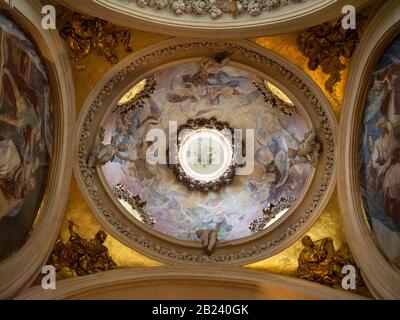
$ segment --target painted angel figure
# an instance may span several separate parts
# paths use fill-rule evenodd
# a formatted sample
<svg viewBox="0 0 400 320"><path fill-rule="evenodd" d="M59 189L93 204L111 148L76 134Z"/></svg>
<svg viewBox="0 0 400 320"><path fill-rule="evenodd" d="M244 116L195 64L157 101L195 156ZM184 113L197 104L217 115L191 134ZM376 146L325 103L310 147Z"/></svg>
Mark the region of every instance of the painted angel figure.
<svg viewBox="0 0 400 320"><path fill-rule="evenodd" d="M88 159L88 165L90 168L94 168L98 165L102 166L113 160L117 157L122 160L131 161L130 157L126 156L122 153L128 151L128 144L125 142L117 143L117 136L111 137L111 143L106 145L102 143L95 147L91 153ZM102 142L102 137L104 137L104 129L102 129L100 134Z"/></svg>
<svg viewBox="0 0 400 320"><path fill-rule="evenodd" d="M395 128L400 127L400 62L396 62L398 63L393 63L388 67L381 71L377 73L376 78L375 85L374 89L382 93L381 101L379 101L381 113L386 116Z"/></svg>
<svg viewBox="0 0 400 320"><path fill-rule="evenodd" d="M228 63L229 59L229 54L225 52L217 54L212 58L207 58L201 61L199 65L199 69L197 73L191 78L192 82L196 85L198 85L205 82L211 76L215 74L218 70L222 68Z"/></svg>
<svg viewBox="0 0 400 320"><path fill-rule="evenodd" d="M383 186L384 202L385 212L392 221L398 233L400 229L400 215L399 211L400 203L400 149L396 149L393 153L391 158L390 165L386 173L385 177L383 181Z"/></svg>
<svg viewBox="0 0 400 320"><path fill-rule="evenodd" d="M24 187L24 182L18 182L22 169L22 160L15 143L10 139L0 141L0 153L3 155L0 158L0 220L6 216L13 216L18 213L19 210L23 203L23 196L20 190ZM11 187L15 182L15 186L11 192Z"/></svg>
<svg viewBox="0 0 400 320"><path fill-rule="evenodd" d="M26 143L25 154L23 154L23 160L26 162L33 157L33 149L35 144L40 142L41 138L41 120L31 103L19 89L11 73L8 69L4 69L3 72L8 78L12 86L13 91L16 103L16 116L12 116L8 114L0 114L0 120L12 126L14 126L19 133L28 137Z"/></svg>
<svg viewBox="0 0 400 320"><path fill-rule="evenodd" d="M391 163L392 155L396 149L400 148L400 143L396 138L394 132L391 122L382 117L376 122L376 126L382 130L382 134L379 138L375 140L370 136L368 136L368 148L371 155L371 158L367 166L366 178L368 184L372 189L376 191L382 187L382 180L386 173Z"/></svg>
<svg viewBox="0 0 400 320"><path fill-rule="evenodd" d="M136 179L139 181L143 181L143 179L150 179L153 177L152 170L152 166L149 165L147 157L148 150L149 150L154 142L147 141L146 138L148 132L159 125L161 120L161 112L157 104L151 99L149 99L150 109L150 114L147 114L144 120L141 120L138 116L133 115L130 121L132 124L134 129L130 133L128 153L130 158L129 163L126 163L123 167L124 172L132 178Z"/></svg>

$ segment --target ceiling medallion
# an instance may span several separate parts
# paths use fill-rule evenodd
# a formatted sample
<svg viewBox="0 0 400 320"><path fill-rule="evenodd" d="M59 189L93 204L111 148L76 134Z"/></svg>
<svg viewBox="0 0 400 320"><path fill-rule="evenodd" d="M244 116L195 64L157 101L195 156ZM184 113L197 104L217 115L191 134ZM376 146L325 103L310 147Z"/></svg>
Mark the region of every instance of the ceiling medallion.
<svg viewBox="0 0 400 320"><path fill-rule="evenodd" d="M205 193L218 191L223 187L232 183L235 175L236 163L235 150L233 142L233 130L227 123L219 121L215 118L206 119L204 118L191 119L185 124L179 127L178 132L178 142L175 150L171 153L169 166L178 180L184 184L188 189L200 191Z"/></svg>

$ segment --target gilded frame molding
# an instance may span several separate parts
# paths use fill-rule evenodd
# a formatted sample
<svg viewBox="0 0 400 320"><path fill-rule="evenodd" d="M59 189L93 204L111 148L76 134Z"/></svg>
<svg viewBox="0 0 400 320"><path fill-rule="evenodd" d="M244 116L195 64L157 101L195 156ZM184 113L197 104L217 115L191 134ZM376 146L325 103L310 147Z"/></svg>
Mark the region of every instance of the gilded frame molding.
<svg viewBox="0 0 400 320"><path fill-rule="evenodd" d="M338 169L340 173L338 184L338 193L344 232L349 241L349 245L355 258L363 273L364 278L369 288L375 297L381 299L400 299L400 273L393 268L381 252L373 238L373 234L367 221L361 196L359 173L359 152L361 128L361 123L365 106L365 95L373 68L384 51L396 35L400 34L400 4L395 0L391 0L386 2L376 14L366 29L353 57L353 62L349 74L343 105L343 114L340 122L339 149L339 158Z"/></svg>
<svg viewBox="0 0 400 320"><path fill-rule="evenodd" d="M110 234L126 245L154 259L173 264L230 264L241 265L264 259L281 251L297 241L313 224L324 209L330 198L336 183L336 169L337 121L331 106L317 84L299 68L273 52L248 41L216 41L173 39L149 47L128 57L112 68L97 85L86 99L79 117L76 141L77 159L74 171L79 186L89 206L99 221ZM230 64L246 68L282 88L303 113L309 124L317 133L317 137L323 146L320 158L302 195L293 209L289 210L281 220L257 235L219 245L212 256L205 256L200 243L178 240L159 233L126 214L122 206L111 193L100 170L92 171L87 167L87 157L95 144L101 125L114 103L135 83L148 76L157 69L188 61L199 61L203 58L212 56L222 51L231 53Z"/></svg>

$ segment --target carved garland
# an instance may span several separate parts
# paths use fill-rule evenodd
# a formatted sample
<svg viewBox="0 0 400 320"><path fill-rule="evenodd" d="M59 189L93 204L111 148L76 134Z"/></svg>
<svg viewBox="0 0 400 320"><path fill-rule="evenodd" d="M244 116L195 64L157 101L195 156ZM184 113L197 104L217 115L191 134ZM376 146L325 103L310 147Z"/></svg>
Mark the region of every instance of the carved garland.
<svg viewBox="0 0 400 320"><path fill-rule="evenodd" d="M268 105L267 106L271 108L276 109L283 114L287 116L291 116L294 114L298 113L297 107L295 105L291 105L288 103L284 101L279 98L267 87L264 79L259 78L255 81L253 81L253 84L259 92L263 95L264 98L264 102Z"/></svg>
<svg viewBox="0 0 400 320"><path fill-rule="evenodd" d="M194 263L210 263L231 261L250 258L269 250L279 244L298 230L310 217L317 207L319 202L328 189L333 174L334 164L334 151L335 147L332 129L322 105L303 81L290 71L275 61L252 50L233 43L223 43L203 41L195 41L190 43L173 45L167 48L163 48L139 58L119 72L105 85L93 102L86 115L79 138L79 168L90 197L95 203L100 212L116 230L138 245L154 252L154 254L164 256L168 259L172 259ZM326 165L319 189L314 195L312 204L302 215L299 220L286 230L280 237L261 245L250 247L246 250L244 249L237 253L227 254L199 255L165 247L147 240L144 236L137 236L132 229L124 225L117 219L113 215L100 196L97 187L94 182L94 170L88 168L87 161L89 154L86 143L94 117L97 112L112 89L137 69L158 60L180 53L190 51L198 51L206 48L219 52L231 52L232 56L236 55L265 64L277 71L283 76L293 82L305 95L321 120L321 124L326 143Z"/></svg>
<svg viewBox="0 0 400 320"><path fill-rule="evenodd" d="M233 143L231 145L233 156L230 164L224 173L215 180L207 181L201 181L194 178L187 174L181 164L178 157L181 142L184 138L186 136L181 134L186 130L193 131L205 128L210 129L214 129L225 135L228 135L228 140L232 141L234 130L230 127L228 123L219 121L215 118L208 119L202 118L198 118L196 119L190 119L186 124L182 125L178 128L178 137L181 139L172 152L170 153L174 155L174 163L169 163L169 167L179 182L183 183L189 190L195 190L206 193L211 192L216 192L225 186L230 184L233 182L237 166L236 161L237 157L236 156L237 151Z"/></svg>
<svg viewBox="0 0 400 320"><path fill-rule="evenodd" d="M272 220L275 219L277 214L286 209L288 209L295 203L296 199L291 197L282 197L276 204L270 203L267 207L263 209L263 216L252 221L250 224L249 228L251 232L256 233L254 232L259 232L266 228L267 224Z"/></svg>
<svg viewBox="0 0 400 320"><path fill-rule="evenodd" d="M178 16L188 14L200 16L209 15L211 18L216 19L227 13L230 13L234 19L239 15L247 13L253 16L258 16L264 12L268 12L275 9L292 4L304 2L307 0L193 0L189 1L185 0L128 0L128 2L136 2L139 7L148 7L160 10L162 9L174 12ZM126 2L126 0L118 0L121 2Z"/></svg>
<svg viewBox="0 0 400 320"><path fill-rule="evenodd" d="M126 202L131 206L133 210L137 211L139 215L142 222L150 226L154 226L156 223L156 219L148 212L143 208L147 205L147 201L142 201L140 195L134 195L126 189L122 182L113 187L113 191L117 198Z"/></svg>

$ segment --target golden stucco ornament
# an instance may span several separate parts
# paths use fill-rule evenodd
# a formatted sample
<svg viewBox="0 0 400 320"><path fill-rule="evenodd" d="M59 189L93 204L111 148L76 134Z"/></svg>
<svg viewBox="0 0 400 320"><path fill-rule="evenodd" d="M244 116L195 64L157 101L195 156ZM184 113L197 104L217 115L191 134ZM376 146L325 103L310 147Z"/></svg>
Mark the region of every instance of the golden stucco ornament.
<svg viewBox="0 0 400 320"><path fill-rule="evenodd" d="M65 14L62 18L63 22L59 32L61 37L67 41L68 45L72 52L73 58L75 65L78 70L82 70L86 67L80 64L83 60L91 54L100 55L104 56L107 62L111 64L116 64L119 60L119 59L115 52L116 48L121 44L128 53L132 51L130 44L131 38L131 34L129 31L118 28L111 23L101 19L89 17L78 13L74 13L69 17Z"/></svg>
<svg viewBox="0 0 400 320"><path fill-rule="evenodd" d="M303 55L309 59L308 64L308 68L313 71L320 67L325 74L329 75L329 79L325 83L325 89L329 92L333 92L333 86L337 83L341 81L341 71L346 67L342 60L351 58L361 37L361 33L363 29L363 25L366 18L358 14L357 19L357 29L344 29L342 26L342 19L337 20L335 23L326 23L307 28L298 34L296 39L297 47Z"/></svg>
<svg viewBox="0 0 400 320"><path fill-rule="evenodd" d="M74 230L75 226L70 220L69 222L69 227L70 237L68 242L64 243L60 240L57 241L53 250L48 260L48 264L54 266L58 275L75 275L82 276L116 268L116 264L108 253L108 248L103 245L107 235L103 230L98 231L93 239L89 240L84 239Z"/></svg>
<svg viewBox="0 0 400 320"><path fill-rule="evenodd" d="M356 271L356 289L353 291L357 292L365 290L365 284L361 276L360 271L353 258L347 243L345 243L336 251L333 244L333 239L328 237L318 240L314 242L309 236L305 236L302 241L304 248L301 252L298 261L298 268L296 273L299 278L315 282L335 288L342 289L342 281L346 273L342 273L343 267L349 265L354 267Z"/></svg>

